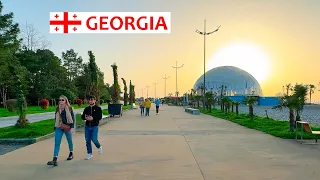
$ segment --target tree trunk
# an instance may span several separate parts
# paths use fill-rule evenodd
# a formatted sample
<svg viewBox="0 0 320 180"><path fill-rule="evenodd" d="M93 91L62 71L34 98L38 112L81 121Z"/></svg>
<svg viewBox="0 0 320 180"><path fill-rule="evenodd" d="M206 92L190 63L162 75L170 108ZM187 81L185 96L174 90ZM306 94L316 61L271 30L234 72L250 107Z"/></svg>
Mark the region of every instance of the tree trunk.
<svg viewBox="0 0 320 180"><path fill-rule="evenodd" d="M297 110L296 112L297 116L296 117L296 121L301 121L300 115L300 111Z"/></svg>
<svg viewBox="0 0 320 180"><path fill-rule="evenodd" d="M7 88L3 87L1 89L1 94L3 103L3 107L6 108L6 103L7 97L6 99L7 93Z"/></svg>
<svg viewBox="0 0 320 180"><path fill-rule="evenodd" d="M23 119L19 118L17 121L15 126L21 128L23 128L27 126L29 122L27 119Z"/></svg>
<svg viewBox="0 0 320 180"><path fill-rule="evenodd" d="M251 120L253 120L253 105L251 104L249 104L249 115Z"/></svg>
<svg viewBox="0 0 320 180"><path fill-rule="evenodd" d="M236 105L236 116L238 117L239 112L238 105Z"/></svg>
<svg viewBox="0 0 320 180"><path fill-rule="evenodd" d="M234 111L234 104L232 104L232 114Z"/></svg>
<svg viewBox="0 0 320 180"><path fill-rule="evenodd" d="M311 88L310 90L310 95L309 93L310 99L310 106L312 101L311 100L312 93L311 92Z"/></svg>
<svg viewBox="0 0 320 180"><path fill-rule="evenodd" d="M294 130L295 122L294 115L294 111L295 110L291 109L289 111L289 121L290 127L289 127L291 132L295 131Z"/></svg>

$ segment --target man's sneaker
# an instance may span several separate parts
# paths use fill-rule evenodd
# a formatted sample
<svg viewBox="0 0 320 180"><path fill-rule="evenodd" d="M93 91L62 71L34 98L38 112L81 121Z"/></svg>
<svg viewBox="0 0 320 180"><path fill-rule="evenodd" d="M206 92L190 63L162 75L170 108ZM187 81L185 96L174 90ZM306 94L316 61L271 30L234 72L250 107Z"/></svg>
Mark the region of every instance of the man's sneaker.
<svg viewBox="0 0 320 180"><path fill-rule="evenodd" d="M87 154L85 158L85 160L88 160L92 158L94 156L91 154Z"/></svg>
<svg viewBox="0 0 320 180"><path fill-rule="evenodd" d="M102 146L100 146L99 150L98 148L98 152L101 156L102 152Z"/></svg>

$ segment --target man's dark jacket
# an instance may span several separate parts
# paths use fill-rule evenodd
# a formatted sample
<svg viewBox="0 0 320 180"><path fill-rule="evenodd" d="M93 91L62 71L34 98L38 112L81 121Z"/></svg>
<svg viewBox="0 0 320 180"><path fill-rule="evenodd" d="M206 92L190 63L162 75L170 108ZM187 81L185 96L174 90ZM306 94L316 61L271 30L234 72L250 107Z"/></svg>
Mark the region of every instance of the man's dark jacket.
<svg viewBox="0 0 320 180"><path fill-rule="evenodd" d="M92 106L89 106L85 108L81 117L83 120L87 120L85 119L85 115L89 115L93 117L93 120L89 121L88 119L86 122L86 126L91 126L89 127L98 126L99 124L99 122L102 118L102 111L101 107L100 107L96 105Z"/></svg>

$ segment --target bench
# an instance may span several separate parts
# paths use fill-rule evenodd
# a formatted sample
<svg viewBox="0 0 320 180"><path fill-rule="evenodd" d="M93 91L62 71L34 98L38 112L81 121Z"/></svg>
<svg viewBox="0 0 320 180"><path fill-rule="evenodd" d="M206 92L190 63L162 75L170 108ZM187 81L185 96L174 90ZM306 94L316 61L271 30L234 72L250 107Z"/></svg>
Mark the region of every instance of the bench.
<svg viewBox="0 0 320 180"><path fill-rule="evenodd" d="M185 112L190 113L196 115L200 115L200 110L199 109L189 108L185 108Z"/></svg>
<svg viewBox="0 0 320 180"><path fill-rule="evenodd" d="M317 139L318 137L316 136L320 135L320 131L313 131L311 128L309 123L304 121L296 121L296 128L298 128L298 124L300 124L300 130L301 128L300 135L300 141L302 145L303 141L303 130L314 135L315 135L315 143L317 143ZM298 130L296 130L296 141L298 137Z"/></svg>

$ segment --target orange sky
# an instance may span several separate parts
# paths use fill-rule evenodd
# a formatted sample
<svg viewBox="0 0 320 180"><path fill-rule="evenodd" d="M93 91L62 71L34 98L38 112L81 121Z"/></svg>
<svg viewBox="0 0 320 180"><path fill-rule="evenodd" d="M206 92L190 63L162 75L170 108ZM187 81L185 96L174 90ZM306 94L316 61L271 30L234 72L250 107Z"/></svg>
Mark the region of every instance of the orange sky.
<svg viewBox="0 0 320 180"><path fill-rule="evenodd" d="M227 47L236 42L244 42L258 47L265 52L269 59L270 69L268 79L260 83L265 96L272 96L281 91L284 84L297 82L317 85L320 79L317 75L320 66L317 62L320 58L320 36L319 32L320 26L320 1L316 0L303 1L299 0L188 0L163 0L159 1L141 0L121 0L117 1L105 0L80 1L72 0L67 2L60 0L54 2L35 0L30 7L44 7L42 8L35 8L25 13L20 9L16 9L15 1L5 4L6 11L13 11L19 24L27 21L36 25L40 32L44 33L52 43L51 49L60 57L62 51L73 48L87 60L87 51L91 50L95 53L98 65L105 74L105 81L112 84L112 70L110 66L115 61L119 67L119 78L131 79L136 86L137 94L141 96L141 89L150 84L149 93L150 97L154 95L154 89L153 82L158 81L157 90L157 96L164 96L164 82L162 78L166 74L171 77L167 81L167 93L175 93L175 71L172 67L177 60L179 65L184 64L183 68L179 70L179 89L180 93L186 92L193 87L194 83L203 74L203 38L194 32L196 28L201 30L205 17L207 21L207 29L212 30L221 25L220 30L207 38L207 64L218 59L212 59L219 49ZM172 34L95 34L57 35L48 33L48 17L50 11L168 11L172 13ZM259 59L247 62L248 67L255 63L257 68L264 68L259 66ZM320 92L316 91L314 99L320 100ZM245 57L239 57L233 61L243 61ZM21 3L19 7L24 7Z"/></svg>

